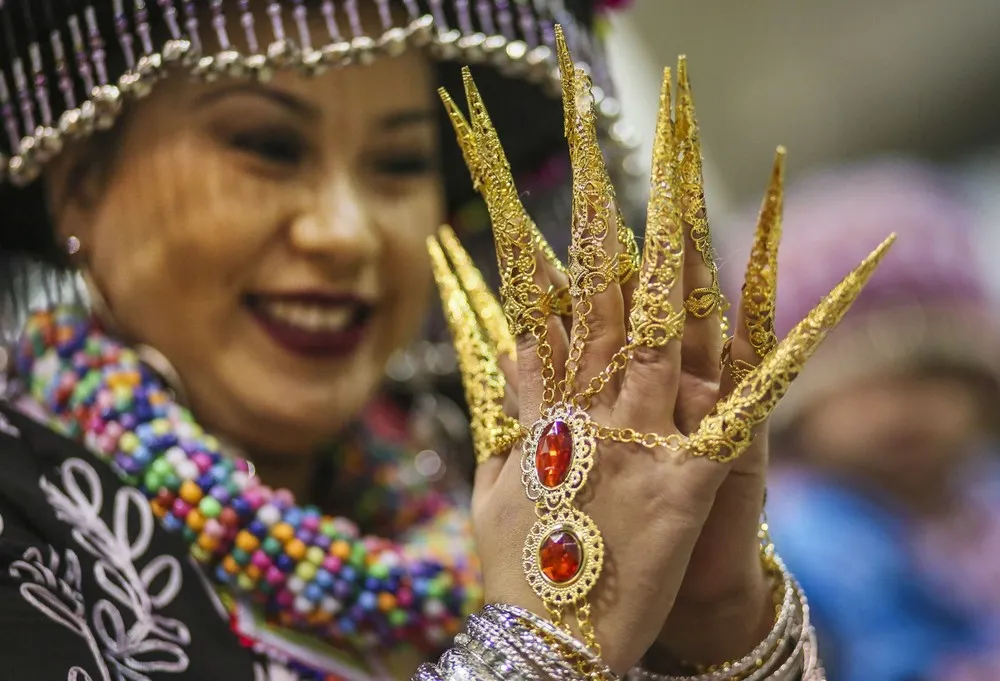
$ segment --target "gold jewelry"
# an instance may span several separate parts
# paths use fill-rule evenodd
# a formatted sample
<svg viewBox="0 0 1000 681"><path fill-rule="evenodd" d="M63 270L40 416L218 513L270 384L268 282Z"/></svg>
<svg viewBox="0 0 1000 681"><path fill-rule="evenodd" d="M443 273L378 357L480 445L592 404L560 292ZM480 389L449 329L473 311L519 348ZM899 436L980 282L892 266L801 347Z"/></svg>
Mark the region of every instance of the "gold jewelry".
<svg viewBox="0 0 1000 681"><path fill-rule="evenodd" d="M682 56L678 62L678 96L675 127L677 143L679 186L678 196L683 222L689 229L693 244L711 273L710 286L693 289L685 301L685 309L693 316L699 319L708 318L715 310L720 312L720 323L724 322L724 311L727 306L721 292L706 209L700 140L688 73L686 58Z"/></svg>
<svg viewBox="0 0 1000 681"><path fill-rule="evenodd" d="M511 333L533 335L542 364L543 399L540 416L523 438L520 464L526 496L535 503L537 518L524 545L523 565L527 579L557 624L573 613L587 645L599 652L587 599L603 568L604 544L598 527L575 503L594 466L598 439L630 443L726 462L738 457L751 443L754 429L766 418L828 331L839 322L893 241L892 235L822 301L743 381L744 388L719 401L692 435L643 433L627 428L613 428L596 422L585 412L591 397L598 394L616 374L627 367L639 345L659 347L680 335L686 309L674 310L669 297L683 263L683 224L691 225L691 238L708 263L711 247L701 187L701 166L686 69L682 60L675 123L671 118L670 86L665 83L659 113L649 213L651 222L637 289L629 315L630 337L605 369L581 390L573 383L590 331L588 321L594 296L606 290L622 271L607 249L610 237L619 239L620 253L629 253L617 230L614 195L598 144L590 80L584 71L574 68L560 27L556 27L556 42L562 79L567 136L573 170L574 202L569 268L570 289L573 299L573 340L567 357L565 381L557 387L545 320L554 308L555 288L542 289L535 277L539 243L518 196L505 155L468 69L462 71L472 124L467 123L446 93L441 93L472 174L490 212L501 271L501 302ZM498 440L505 446L516 436L513 423L502 411L503 384L492 345L475 310L477 303L491 307L496 301L474 302L451 271L435 239L428 243L455 340L481 458L495 452ZM719 279L710 263L715 289Z"/></svg>
<svg viewBox="0 0 1000 681"><path fill-rule="evenodd" d="M781 234L781 222L783 206L783 187L786 151L780 146L776 151L772 171L758 220L750 258L747 266L741 300L749 341L759 359L765 357L778 345L774 326L778 267L778 246Z"/></svg>
<svg viewBox="0 0 1000 681"><path fill-rule="evenodd" d="M756 366L743 360L736 359L732 357L732 345L734 341L734 337L728 337L724 343L722 353L722 366L728 368L734 385L740 386Z"/></svg>
<svg viewBox="0 0 1000 681"><path fill-rule="evenodd" d="M437 239L432 236L428 238L427 246L431 257L432 269L455 345L457 358L471 415L470 426L476 460L480 464L495 455L505 455L522 434L522 429L517 420L507 415L503 409L506 382L497 362L498 344L490 342L481 320L476 314L469 294L453 271Z"/></svg>

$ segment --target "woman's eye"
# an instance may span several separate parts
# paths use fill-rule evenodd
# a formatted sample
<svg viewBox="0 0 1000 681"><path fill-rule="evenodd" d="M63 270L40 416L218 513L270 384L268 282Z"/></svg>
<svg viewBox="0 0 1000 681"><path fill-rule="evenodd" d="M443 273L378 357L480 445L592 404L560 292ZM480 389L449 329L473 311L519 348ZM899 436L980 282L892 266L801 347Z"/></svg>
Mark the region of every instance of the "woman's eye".
<svg viewBox="0 0 1000 681"><path fill-rule="evenodd" d="M420 176L435 170L435 161L432 156L424 155L405 156L388 157L376 160L375 165L377 172L398 177Z"/></svg>
<svg viewBox="0 0 1000 681"><path fill-rule="evenodd" d="M236 149L259 157L267 162L285 165L294 165L300 163L306 152L306 145L299 135L279 132L256 132L237 133L231 137L230 144Z"/></svg>

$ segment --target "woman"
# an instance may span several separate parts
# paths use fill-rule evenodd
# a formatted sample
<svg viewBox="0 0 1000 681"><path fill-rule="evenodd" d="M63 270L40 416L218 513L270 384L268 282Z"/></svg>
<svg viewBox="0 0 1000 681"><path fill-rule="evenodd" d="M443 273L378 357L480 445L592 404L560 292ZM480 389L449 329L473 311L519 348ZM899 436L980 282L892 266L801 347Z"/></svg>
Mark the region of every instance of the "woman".
<svg viewBox="0 0 1000 681"><path fill-rule="evenodd" d="M517 391L508 392L526 428L554 396L553 380L586 381L624 340L626 324L644 320L648 345L629 348L630 369L574 414L613 419L618 439L638 428L664 433L645 444L701 458L679 468L631 450L642 447L594 436L592 446L621 469L613 476L592 476L597 491L587 510L603 528L614 579L598 588L592 610L578 590L600 576L601 533L571 522L548 533L526 559L520 546L537 514L524 499L517 457L489 457L476 471L474 556L459 493L419 478L421 457L407 458L404 433L377 438L358 424L383 378L386 361L417 331L427 295L425 245L447 206L437 170L433 57L492 60L511 76L480 80L528 108L544 100L516 78L544 80L553 67L554 19L567 23L567 39L588 54L588 6L568 14L562 2L509 3L431 3L427 17L416 3L161 3L4 4L7 91L1 91L9 136L3 245L16 266L25 255L82 274L94 313L58 306L29 316L14 355L2 432L5 472L0 487L4 661L16 678L357 678L400 676L452 644L439 667L424 667L417 675L609 675L626 671L646 655L665 671L686 670L683 659L785 678L816 672L804 599L757 536L766 442L750 437L783 391L777 380L797 368L843 311L881 255L866 261L781 349L753 346L740 322L725 375L719 370L718 290L701 200L699 151L685 76L674 138L667 96L656 168L674 178L680 202L653 191L666 270L651 249L640 277L620 219L621 258L593 236L571 249L572 301L546 294L524 309L548 319L549 331L530 334L508 307L519 348ZM562 42L562 78L577 204L598 184L600 204L575 213L609 222L616 209L597 144L596 112L587 76L574 71ZM517 200L478 107L463 151L496 225ZM536 162L540 141L558 136L560 109L539 106L513 139L509 155L516 170ZM672 309L690 309L682 359L679 328L656 317L664 301L649 287L670 271ZM505 455L523 431L472 392L474 432L488 406L508 440L491 454ZM733 384L731 368L767 356L752 386L708 412ZM548 441L576 468L587 458L555 430L528 437L540 453ZM570 302L578 307L573 349L553 312ZM527 300L511 280L506 251L500 251L506 305ZM545 618L572 614L585 647ZM557 266L528 283L559 292L563 275ZM485 350L478 365L460 352L467 373L497 366ZM454 637L481 598L499 605L467 620L468 634ZM567 365L532 362L536 342ZM736 484L719 462L744 453ZM526 568L550 599L545 609L522 572ZM432 248L443 292L452 290L438 250ZM658 386L640 410L634 397L644 384ZM566 496L550 510L578 520ZM444 161L447 193L462 194ZM627 323L624 301L645 302ZM684 247L690 254L683 274L673 266ZM36 43L53 29L51 52ZM621 409L607 401L621 388Z"/></svg>
<svg viewBox="0 0 1000 681"><path fill-rule="evenodd" d="M847 680L994 679L1000 669L997 634L1000 629L1000 593L997 589L997 539L1000 535L1000 467L995 460L998 325L984 278L977 268L971 215L959 194L939 170L906 160L880 160L823 172L789 192L785 217L790 228L809 225L785 242L777 327L789 328L795 316L837 276L837 270L864 250L856 245L890 227L900 234L900 248L874 277L843 325L813 359L812 370L795 386L775 416L777 474L773 477L769 497L773 533L788 563L810 595L812 610L822 631L830 677ZM830 254L821 265L797 268L794 255L818 250ZM869 556L863 565L841 559L840 546L848 541Z"/></svg>

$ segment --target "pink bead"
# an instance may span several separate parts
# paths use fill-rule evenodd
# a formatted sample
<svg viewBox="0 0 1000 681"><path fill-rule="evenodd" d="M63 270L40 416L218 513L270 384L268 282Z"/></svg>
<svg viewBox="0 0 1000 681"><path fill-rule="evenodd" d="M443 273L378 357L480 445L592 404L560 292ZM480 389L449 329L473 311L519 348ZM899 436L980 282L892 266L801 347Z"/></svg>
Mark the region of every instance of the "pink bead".
<svg viewBox="0 0 1000 681"><path fill-rule="evenodd" d="M214 517L206 521L203 530L204 533L214 538L219 539L225 534L225 529L222 524L217 521Z"/></svg>
<svg viewBox="0 0 1000 681"><path fill-rule="evenodd" d="M275 566L270 566L267 570L265 577L269 584L276 586L285 582L285 574Z"/></svg>
<svg viewBox="0 0 1000 681"><path fill-rule="evenodd" d="M107 435L116 439L120 437L124 434L124 429L121 425L116 422L109 422L106 427L106 435Z"/></svg>
<svg viewBox="0 0 1000 681"><path fill-rule="evenodd" d="M261 570L266 570L272 566L270 557L262 550L258 549L253 554L251 558L251 562L253 565Z"/></svg>
<svg viewBox="0 0 1000 681"><path fill-rule="evenodd" d="M248 486L244 491L242 495L244 499L251 507L255 511L261 507L264 503L263 495L260 493L259 489L255 489Z"/></svg>
<svg viewBox="0 0 1000 681"><path fill-rule="evenodd" d="M172 506L172 513L180 519L185 519L192 508L191 505L180 498L176 498Z"/></svg>
<svg viewBox="0 0 1000 681"><path fill-rule="evenodd" d="M413 596L412 591L405 587L401 587L396 595L398 607L407 608L413 605Z"/></svg>
<svg viewBox="0 0 1000 681"><path fill-rule="evenodd" d="M274 502L284 508L287 508L295 503L294 495L286 489L275 490L273 500Z"/></svg>
<svg viewBox="0 0 1000 681"><path fill-rule="evenodd" d="M290 607L293 603L296 597L290 591L286 590L282 590L277 594L276 599L277 604L282 607Z"/></svg>
<svg viewBox="0 0 1000 681"><path fill-rule="evenodd" d="M210 457L203 453L199 452L191 457L192 461L196 464L201 474L205 473L212 467L212 463Z"/></svg>
<svg viewBox="0 0 1000 681"><path fill-rule="evenodd" d="M338 572L342 567L342 562L337 556L327 555L322 562L322 567L328 571L334 573Z"/></svg>
<svg viewBox="0 0 1000 681"><path fill-rule="evenodd" d="M319 530L320 520L318 516L312 515L308 515L303 518L302 523L302 527L312 532L315 532Z"/></svg>

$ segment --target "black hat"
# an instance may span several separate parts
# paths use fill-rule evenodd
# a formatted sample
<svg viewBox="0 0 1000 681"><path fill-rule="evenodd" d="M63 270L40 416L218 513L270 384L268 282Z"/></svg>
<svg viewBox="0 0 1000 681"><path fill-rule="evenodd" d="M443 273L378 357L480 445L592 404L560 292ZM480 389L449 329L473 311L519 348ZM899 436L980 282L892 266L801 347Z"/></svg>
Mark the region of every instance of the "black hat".
<svg viewBox="0 0 1000 681"><path fill-rule="evenodd" d="M275 68L297 68L308 72L368 61L413 47L426 48L439 64L442 84L452 92L461 90L459 66L471 64L516 174L536 171L556 153L564 153L558 74L554 56L554 24L561 24L576 61L591 70L612 173L623 173L634 145L615 134L619 105L612 97L605 60L593 30L597 0L275 0L268 5L268 22L253 22L249 0L0 0L0 215L0 250L5 258L25 256L59 265L65 257L47 216L43 186L37 180L46 162L58 154L66 141L81 139L113 126L124 102L145 96L157 81L178 69L208 78L221 75L262 78ZM453 213L474 196L468 174L453 142L446 134L445 172L449 207ZM362 32L358 2L373 2L380 12L381 33L369 35ZM227 34L226 17L241 17L242 34L232 40L250 48L239 52ZM326 20L322 36L310 30L306 18L316 12Z"/></svg>

